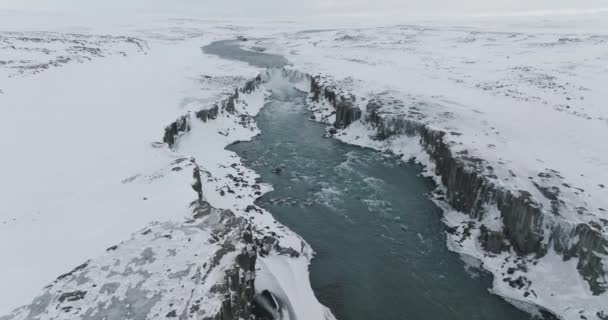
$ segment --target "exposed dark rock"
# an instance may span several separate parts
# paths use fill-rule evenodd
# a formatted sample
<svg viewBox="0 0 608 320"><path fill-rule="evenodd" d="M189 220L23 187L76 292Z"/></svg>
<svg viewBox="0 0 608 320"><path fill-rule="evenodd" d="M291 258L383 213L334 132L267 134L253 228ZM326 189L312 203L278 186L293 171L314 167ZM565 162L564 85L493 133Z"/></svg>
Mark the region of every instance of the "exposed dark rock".
<svg viewBox="0 0 608 320"><path fill-rule="evenodd" d="M585 280L589 282L591 290L596 296L608 290L608 283L604 280L606 276L603 270L602 256L608 255L608 246L605 239L602 236L601 228L598 230L587 224L579 224L569 236L578 238L578 241L574 243L571 241L556 241L556 249L563 253L565 260L574 257L579 257L577 268Z"/></svg>
<svg viewBox="0 0 608 320"><path fill-rule="evenodd" d="M169 147L173 147L179 135L184 132L190 131L191 127L190 120L190 113L182 116L165 128L165 132L163 138L163 142L167 144ZM246 82L242 89L235 89L234 93L233 93L224 100L219 103L226 112L234 113L237 99L239 98L239 92L244 93L250 93L256 90L262 81L261 75L259 75L255 78ZM194 113L195 117L204 122L211 120L216 119L220 110L218 104L216 104L210 108L204 108Z"/></svg>
<svg viewBox="0 0 608 320"><path fill-rule="evenodd" d="M509 249L509 245L505 239L504 234L500 231L496 231L490 230L486 227L483 224L480 229L480 233L479 240L483 248L487 251L496 254L498 254Z"/></svg>
<svg viewBox="0 0 608 320"><path fill-rule="evenodd" d="M241 90L242 93L246 93L249 94L256 90L259 86L260 83L262 82L261 75L258 75L257 77L249 81L247 81Z"/></svg>
<svg viewBox="0 0 608 320"><path fill-rule="evenodd" d="M317 76L315 77L311 77L310 86L310 96L312 101L314 102L318 102L321 100L319 100L321 96L322 90L322 88L319 83L320 78L321 77Z"/></svg>
<svg viewBox="0 0 608 320"><path fill-rule="evenodd" d="M336 119L334 125L337 128L344 128L361 118L361 111L358 107L354 106L352 100L341 99L340 101L335 104L336 114Z"/></svg>
<svg viewBox="0 0 608 320"><path fill-rule="evenodd" d="M192 185L192 187L195 191L197 193L198 199L199 201L203 201L202 181L200 172L200 168L196 163L194 159L191 160L194 165L193 175L194 181Z"/></svg>
<svg viewBox="0 0 608 320"><path fill-rule="evenodd" d="M174 122L165 128L165 133L163 139L163 141L171 147L175 144L175 139L180 133L190 131L190 119L189 114L180 117Z"/></svg>
<svg viewBox="0 0 608 320"><path fill-rule="evenodd" d="M226 271L224 291L224 300L219 314L213 318L216 320L253 319L253 309L255 293L254 280L255 268L257 256L257 250L253 243L253 239L251 226L249 225L244 230L242 239L244 243L248 244L242 252L236 258L237 263L233 268Z"/></svg>
<svg viewBox="0 0 608 320"><path fill-rule="evenodd" d="M236 97L233 95L228 98L228 100L224 101L223 105L223 109L230 113L234 113L235 111L235 105Z"/></svg>
<svg viewBox="0 0 608 320"><path fill-rule="evenodd" d="M57 300L61 303L66 301L68 302L72 302L80 300L84 298L87 292L85 291L81 291L77 290L79 291L67 292L62 294Z"/></svg>
<svg viewBox="0 0 608 320"><path fill-rule="evenodd" d="M261 240L257 239L256 243L259 248L260 255L263 256L268 255L271 251L275 251L282 255L286 255L292 257L299 257L300 253L292 248L286 248L281 246L278 239L272 235L265 235Z"/></svg>
<svg viewBox="0 0 608 320"><path fill-rule="evenodd" d="M61 275L56 279L58 280L62 280L68 277L72 276L76 273L85 269L88 265L88 263L84 263L76 267L71 271L67 273Z"/></svg>
<svg viewBox="0 0 608 320"><path fill-rule="evenodd" d="M197 118L204 122L207 122L208 120L212 120L217 118L219 108L218 105L214 105L212 108L206 109L202 109L196 112L195 114Z"/></svg>
<svg viewBox="0 0 608 320"><path fill-rule="evenodd" d="M334 127L339 128L344 128L361 118L361 110L354 105L354 97L344 97L336 93L334 88L323 88L319 83L320 77L310 77L311 89L310 93L312 102L319 102L321 95L332 105L335 110L336 119L334 123ZM315 119L313 115L310 119ZM335 132L330 132L331 134L335 134Z"/></svg>

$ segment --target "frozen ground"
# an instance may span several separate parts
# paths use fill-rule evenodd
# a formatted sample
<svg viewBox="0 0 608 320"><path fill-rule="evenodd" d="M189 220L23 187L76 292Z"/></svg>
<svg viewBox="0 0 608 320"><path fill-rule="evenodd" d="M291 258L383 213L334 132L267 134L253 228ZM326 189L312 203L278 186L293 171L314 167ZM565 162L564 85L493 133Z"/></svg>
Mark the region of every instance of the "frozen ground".
<svg viewBox="0 0 608 320"><path fill-rule="evenodd" d="M559 188L559 217L565 221L595 223L606 233L608 221L608 151L604 139L608 134L608 114L604 84L608 82L608 38L602 17L560 17L555 20L530 18L444 22L422 21L409 25L357 28L336 23L324 26L284 22L225 21L154 17L136 17L108 22L102 19L2 12L0 22L0 126L2 158L0 164L0 315L31 301L53 279L119 242L152 221L180 220L192 214L189 204L194 200L190 172L171 170L175 159L192 156L209 175L203 190L212 206L233 209L238 215L251 216L260 228L277 224L267 212L258 216L244 211L257 195L254 189L235 187L241 172L250 186L255 184L255 173L246 171L234 155L222 149L228 144L255 135L255 125L243 127L238 116L226 115L204 125L193 125L172 151L160 143L163 128L178 116L214 104L261 70L252 66L203 54L200 47L211 42L243 35L254 39L243 44L248 48L282 54L299 70L320 75L346 93L355 95L361 108L372 98L383 104L383 112L411 118L448 133L451 148L488 161L487 171L504 187L530 192L545 208L553 207L543 190ZM577 319L582 309L590 320L607 307L607 294L595 297L570 263L550 254L531 271L538 303L569 319ZM328 316L315 300L307 282L307 266L311 253L298 236L279 227L287 247L301 248L302 258L286 259L271 255L261 261L264 267L261 287L294 289L284 293L288 300L302 302L291 309L310 313L308 318ZM350 142L411 153L415 144L401 139L392 145L374 145L364 124L356 124L341 137ZM477 243L452 248L484 260L487 268L499 274L504 266L480 252ZM237 107L240 114L254 115L264 99L261 91L247 98L250 103ZM515 299L523 299L521 293L496 280L496 292ZM446 216L447 223L461 224L467 217L455 212ZM296 269L295 279L285 276Z"/></svg>

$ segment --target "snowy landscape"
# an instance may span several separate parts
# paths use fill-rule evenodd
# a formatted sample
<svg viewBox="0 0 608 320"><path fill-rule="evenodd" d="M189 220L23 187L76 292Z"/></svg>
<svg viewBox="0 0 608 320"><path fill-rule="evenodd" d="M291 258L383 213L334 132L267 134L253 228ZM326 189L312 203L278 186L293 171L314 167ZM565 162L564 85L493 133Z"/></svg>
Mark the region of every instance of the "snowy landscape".
<svg viewBox="0 0 608 320"><path fill-rule="evenodd" d="M414 19L407 23L358 23L348 19L322 22L210 19L171 16L101 17L0 10L0 123L3 155L0 171L0 319L335 319L334 312L320 302L309 280L309 265L314 262L315 248L255 201L274 189L226 146L262 135L255 121L270 96L289 87L307 93L308 119L329 125L322 134L349 144L379 150L425 167L420 174L434 181L434 190L427 195L442 209L447 238L445 245L462 257L463 269L473 265L494 275L490 292L538 318L608 320L608 92L608 13L600 12L539 16L476 17L469 19Z"/></svg>

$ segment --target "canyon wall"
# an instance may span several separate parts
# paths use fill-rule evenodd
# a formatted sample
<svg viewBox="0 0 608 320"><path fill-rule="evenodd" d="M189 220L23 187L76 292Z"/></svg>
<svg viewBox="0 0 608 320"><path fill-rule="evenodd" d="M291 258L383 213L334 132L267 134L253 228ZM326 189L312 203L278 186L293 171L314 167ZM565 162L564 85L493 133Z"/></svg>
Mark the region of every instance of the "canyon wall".
<svg viewBox="0 0 608 320"><path fill-rule="evenodd" d="M403 116L382 113L382 107L379 103L371 101L367 103L364 113L353 103L353 97L342 97L334 87L325 87L319 83L318 78L311 77L311 88L310 99L314 104L323 99L335 108L334 132L360 119L374 130L376 140L385 140L398 135L404 135L417 138L435 166L435 173L441 180L446 189L446 194L442 197L451 207L481 221L489 206L497 206L504 227L500 230L492 230L482 225L479 240L484 249L490 253L498 253L512 249L520 256L534 255L539 258L545 256L551 247L565 259L578 258L577 269L588 283L594 295L603 294L608 288L606 271L608 267L608 239L603 235L601 226L593 223L577 223L563 218L554 211L559 200L552 188L540 189L552 204L551 208L543 207L529 192L522 190L511 190L497 184L495 178L485 170L487 163L482 159L469 156L466 152L453 153L446 141L446 132L432 129L422 123Z"/></svg>

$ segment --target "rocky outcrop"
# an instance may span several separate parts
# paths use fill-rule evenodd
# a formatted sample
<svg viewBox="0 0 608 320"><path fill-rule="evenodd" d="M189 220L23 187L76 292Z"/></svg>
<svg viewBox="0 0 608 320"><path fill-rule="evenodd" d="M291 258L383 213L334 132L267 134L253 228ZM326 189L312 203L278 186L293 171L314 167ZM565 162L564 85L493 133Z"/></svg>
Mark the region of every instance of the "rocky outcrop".
<svg viewBox="0 0 608 320"><path fill-rule="evenodd" d="M528 192L521 190L513 191L496 184L495 176L487 173L485 161L470 156L465 152L458 154L452 152L446 141L446 133L432 129L420 122L407 117L381 113L381 105L377 102L371 101L367 104L363 121L369 124L375 131L376 139L384 140L396 135L405 135L418 138L421 144L435 165L435 174L441 178L442 184L446 187L447 193L444 198L454 209L468 214L472 217L481 220L485 213L486 204L494 205L498 208L503 226L502 231L490 230L484 226L480 230L480 244L490 253L497 253L513 248L518 255L533 255L540 257L545 256L549 248L553 248L563 256L565 260L575 257L579 259L578 269L583 278L587 280L593 293L598 295L608 290L607 275L608 239L603 236L600 225L580 224L561 218L555 214L557 200L549 198L552 204L551 208L545 208ZM351 110L353 104L341 103L347 99L340 96L333 87L325 87L319 83L318 78L311 78L310 100L317 103L323 98L334 107L336 114L336 128L343 128L360 117ZM554 197L556 192L551 192L549 196Z"/></svg>
<svg viewBox="0 0 608 320"><path fill-rule="evenodd" d="M220 112L227 112L233 114L235 113L235 105L240 93L250 94L257 89L262 81L260 74L256 77L246 82L243 87L239 89L235 89L235 91L219 103L207 108L202 108L198 111L194 112L194 116L201 121L205 122L216 119ZM178 137L182 134L191 130L191 113L180 116L180 117L165 128L163 140L169 147L173 147Z"/></svg>
<svg viewBox="0 0 608 320"><path fill-rule="evenodd" d="M361 111L358 107L354 106L352 100L348 100L344 99L337 102L335 106L336 114L336 119L333 127L340 128L344 128L348 126L352 123L360 119L361 115Z"/></svg>
<svg viewBox="0 0 608 320"><path fill-rule="evenodd" d="M194 217L180 223L176 222L155 223L134 234L131 239L111 247L100 257L86 262L72 271L61 276L45 288L44 292L31 303L0 319L5 320L30 319L48 320L55 319L143 319L212 319L217 320L258 319L253 313L255 293L254 285L257 250L253 238L252 226L246 218L237 216L229 210L218 210L203 201L196 205Z"/></svg>
<svg viewBox="0 0 608 320"><path fill-rule="evenodd" d="M215 105L211 108L207 109L202 109L196 112L195 114L197 118L203 122L207 122L207 121L216 119L218 115L218 111L219 109L217 105Z"/></svg>
<svg viewBox="0 0 608 320"><path fill-rule="evenodd" d="M220 311L213 319L220 320L247 319L255 319L253 308L254 304L255 290L254 284L255 278L255 270L257 255L256 248L253 241L252 226L247 222L245 218L235 218L234 214L230 211L224 211L222 218L221 223L230 228L238 226L241 231L241 242L245 245L242 251L236 256L235 263L232 267L225 271L224 283L214 287L214 291L221 293L223 295L223 299Z"/></svg>
<svg viewBox="0 0 608 320"><path fill-rule="evenodd" d="M255 78L248 81L247 81L243 87L240 91L243 93L249 94L258 89L258 88L262 81L262 79L261 75L259 75L255 77Z"/></svg>
<svg viewBox="0 0 608 320"><path fill-rule="evenodd" d="M163 142L171 146L175 145L175 139L183 132L190 131L190 118L189 114L180 117L175 121L165 128L165 132L163 138Z"/></svg>
<svg viewBox="0 0 608 320"><path fill-rule="evenodd" d="M193 190L197 193L199 203L204 201L202 186L201 170L200 168L194 159L191 159L191 161L194 165L193 176L194 181L192 185Z"/></svg>
<svg viewBox="0 0 608 320"><path fill-rule="evenodd" d="M606 260L608 256L608 240L602 236L601 230L598 226L591 224L579 224L572 231L561 233L556 233L554 239L555 249L564 254L564 259L568 260L573 257L579 258L577 267L584 279L588 282L593 293L597 295L607 291L608 289L607 277L608 267ZM579 241L573 241L570 239L576 239Z"/></svg>
<svg viewBox="0 0 608 320"><path fill-rule="evenodd" d="M361 118L361 110L357 107L354 104L355 97L349 96L348 98L337 93L333 87L324 87L319 84L319 77L310 77L310 93L311 101L315 102L319 102L322 97L335 109L335 114L336 116L334 124L333 124L335 128L344 128Z"/></svg>
<svg viewBox="0 0 608 320"><path fill-rule="evenodd" d="M503 232L499 231L489 230L486 226L482 225L480 228L480 233L479 240L482 246L486 251L491 253L498 254L509 249L509 245L507 241Z"/></svg>

